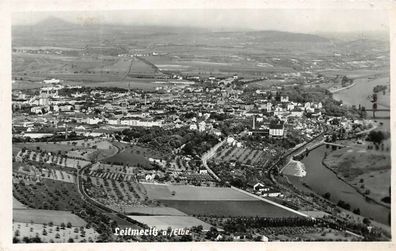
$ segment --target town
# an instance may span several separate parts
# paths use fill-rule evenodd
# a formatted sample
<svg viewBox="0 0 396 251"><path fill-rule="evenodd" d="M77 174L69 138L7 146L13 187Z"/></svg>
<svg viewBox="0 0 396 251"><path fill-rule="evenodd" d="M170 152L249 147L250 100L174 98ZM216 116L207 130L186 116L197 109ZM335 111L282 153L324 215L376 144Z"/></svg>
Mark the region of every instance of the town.
<svg viewBox="0 0 396 251"><path fill-rule="evenodd" d="M16 29L13 47L12 132L13 243L52 242L206 241L387 241L391 239L390 222L390 115L389 50L386 43L376 41L374 46L365 40L352 41L357 51L347 42L338 44L334 49L327 38L312 35L269 31L247 33L246 39L238 32L226 33L232 42L218 43L225 35L221 32L203 32L181 45L168 42L186 38L182 31L165 35L154 28L144 29L136 44L119 45L126 42L113 26L103 26L105 36L110 39L114 35L120 42L105 40L104 45L84 36L89 27L76 27L62 20L54 19L31 27L39 33L44 28L55 31L61 26L77 30L82 39L75 48L75 34L53 46L38 37L40 46L25 45L26 31ZM304 51L280 53L271 43L255 43L265 35L279 42L280 49L301 46ZM135 233L144 233L155 229L168 234L150 235L133 235L115 234L116 229L127 229ZM284 42L285 35L297 39L297 43ZM146 46L152 38L157 45ZM316 50L321 46L332 50ZM256 52L245 51L247 46ZM147 31L154 37L147 39ZM267 54L259 54L269 48ZM306 42L313 45L307 49Z"/></svg>

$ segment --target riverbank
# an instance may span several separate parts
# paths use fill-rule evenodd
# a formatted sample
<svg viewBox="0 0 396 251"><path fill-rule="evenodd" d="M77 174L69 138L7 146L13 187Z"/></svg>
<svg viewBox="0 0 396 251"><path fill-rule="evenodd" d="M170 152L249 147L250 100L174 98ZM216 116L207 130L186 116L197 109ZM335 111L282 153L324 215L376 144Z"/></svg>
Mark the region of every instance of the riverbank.
<svg viewBox="0 0 396 251"><path fill-rule="evenodd" d="M328 199L324 199L322 195L316 192L310 187L305 184L301 185L306 188L304 189L297 185L292 181L288 178L293 177L293 176L284 175L283 177L287 185L288 189L284 187L283 188L287 190L291 189L293 191L297 193L300 198L310 204L314 202L306 199L303 195L309 193L309 196L312 196L316 202L320 205L321 209L315 209L319 212L325 212L331 215L342 218L343 220L353 222L356 224L362 224L364 218L369 218L362 215L356 214L348 210L338 207L336 202L332 201ZM391 238L391 227L378 221L374 220L370 220L370 225L380 229L384 231L389 238ZM305 189L307 189L312 192L306 192ZM278 179L282 179L280 176Z"/></svg>
<svg viewBox="0 0 396 251"><path fill-rule="evenodd" d="M329 154L325 153L325 154L322 160L322 165L328 169L336 175L338 179L339 179L351 187L364 197L367 200L390 209L390 204L382 202L381 199L386 196L386 193L382 193L381 198L375 197L379 195L379 191L372 191L372 187L368 187L363 178L363 182L361 182L361 177L366 174L364 173L358 175L357 176L355 172L353 179L348 175L353 175L350 170L351 170L350 166L339 164L345 168L344 170L349 170L347 175L338 169L338 165L333 163L335 161L329 161ZM361 160L359 162L367 163L371 156L367 156L363 158L356 158ZM332 157L336 159L342 163L342 158L337 155ZM384 181L382 178L378 179L378 183L383 183ZM355 161L352 163L359 166L361 164ZM378 163L376 160L371 158L372 161ZM371 192L367 193L367 189L371 189L370 191ZM390 179L390 172L389 177ZM345 153L345 151L342 152ZM390 187L390 181L389 184Z"/></svg>
<svg viewBox="0 0 396 251"><path fill-rule="evenodd" d="M347 86L343 87L333 90L332 91L330 87L329 90L331 93L336 93L341 91L344 90L351 88L356 85L356 84L355 80L353 83Z"/></svg>
<svg viewBox="0 0 396 251"><path fill-rule="evenodd" d="M384 224L389 224L388 216L390 211L388 208L368 200L352 187L342 180L331 170L323 165L322 162L326 152L329 153L333 151L331 147L321 146L312 151L302 159L300 161L304 163L307 173L305 177L291 177L290 181L302 190L307 190L308 188L302 184L305 183L309 186L310 190L322 196L327 193L331 194L329 200L336 204L340 201L347 202L350 206L350 210L360 208L360 215L368 218L372 218L376 221L380 222ZM339 151L345 151L344 149Z"/></svg>
<svg viewBox="0 0 396 251"><path fill-rule="evenodd" d="M280 173L282 173L284 175L290 175L300 177L304 177L306 174L305 168L303 163L302 162L291 159L281 170Z"/></svg>

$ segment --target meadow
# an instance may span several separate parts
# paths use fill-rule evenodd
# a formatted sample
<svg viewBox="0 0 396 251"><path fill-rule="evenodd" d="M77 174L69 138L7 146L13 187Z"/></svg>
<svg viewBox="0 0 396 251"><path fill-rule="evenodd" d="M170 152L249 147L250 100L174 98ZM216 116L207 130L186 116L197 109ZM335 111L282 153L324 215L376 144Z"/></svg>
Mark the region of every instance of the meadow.
<svg viewBox="0 0 396 251"><path fill-rule="evenodd" d="M72 214L71 211L46 210L36 209L13 209L13 220L16 222L30 223L43 224L47 224L51 222L55 225L61 225L63 222L66 226L67 223L71 223L73 227L87 226L85 225L88 223L76 215Z"/></svg>
<svg viewBox="0 0 396 251"><path fill-rule="evenodd" d="M43 179L40 183L32 184L28 185L27 182L13 182L13 194L16 199L25 205L31 208L37 209L56 210L63 210L68 211L73 210L80 207L83 203L83 202L75 184L59 181L47 179Z"/></svg>
<svg viewBox="0 0 396 251"><path fill-rule="evenodd" d="M355 146L347 150L342 149L334 151L327 155L325 159L323 160L327 167L337 173L337 175L347 182L355 187L358 191L379 202L385 197L389 196L389 191L391 184L391 165L390 152L377 150L366 150L366 145L353 145Z"/></svg>
<svg viewBox="0 0 396 251"><path fill-rule="evenodd" d="M151 150L151 149L138 146L125 146L120 152L113 156L104 160L106 163L111 164L122 165L142 167L146 169L150 169L154 168L148 159L150 158L161 159L163 155L161 155L155 151Z"/></svg>
<svg viewBox="0 0 396 251"><path fill-rule="evenodd" d="M124 212L129 215L154 215L173 216L186 216L186 214L174 208L168 207L148 207L144 206L146 207L126 207L124 208Z"/></svg>
<svg viewBox="0 0 396 251"><path fill-rule="evenodd" d="M17 199L13 198L13 209L25 209L28 207L17 200Z"/></svg>
<svg viewBox="0 0 396 251"><path fill-rule="evenodd" d="M97 82L113 81L120 82L131 80L135 77L140 78L148 77L152 79L165 76L155 66L144 60L134 57L121 57L97 54L86 55L80 51L74 55L36 54L14 52L12 55L12 72L13 78L17 83L22 82L29 84L29 81L38 81L49 78L55 78L72 81ZM18 86L14 86L18 88L22 88L27 85Z"/></svg>
<svg viewBox="0 0 396 251"><path fill-rule="evenodd" d="M147 191L147 194L150 199L159 200L182 200L205 201L215 201L219 200L226 201L228 200L233 201L254 201L258 199L239 192L233 189L225 187L207 187L184 185L171 185L157 184L143 183L143 185Z"/></svg>
<svg viewBox="0 0 396 251"><path fill-rule="evenodd" d="M247 217L253 217L257 216L266 217L293 217L298 216L291 212L271 204L258 200L194 200L159 200L167 206L175 208L189 215L202 216L232 217L238 217L236 216Z"/></svg>

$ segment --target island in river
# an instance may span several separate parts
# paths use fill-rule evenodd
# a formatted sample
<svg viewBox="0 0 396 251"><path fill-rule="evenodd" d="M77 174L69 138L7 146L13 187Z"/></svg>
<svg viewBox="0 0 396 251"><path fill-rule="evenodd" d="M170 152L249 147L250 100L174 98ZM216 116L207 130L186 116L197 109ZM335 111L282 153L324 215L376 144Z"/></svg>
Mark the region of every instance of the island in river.
<svg viewBox="0 0 396 251"><path fill-rule="evenodd" d="M323 164L337 174L337 176L352 186L362 194L378 203L388 206L390 205L390 183L391 163L389 147L381 147L377 150L370 147L370 143L366 142L363 142L359 144L352 144L346 148L336 150L326 153Z"/></svg>

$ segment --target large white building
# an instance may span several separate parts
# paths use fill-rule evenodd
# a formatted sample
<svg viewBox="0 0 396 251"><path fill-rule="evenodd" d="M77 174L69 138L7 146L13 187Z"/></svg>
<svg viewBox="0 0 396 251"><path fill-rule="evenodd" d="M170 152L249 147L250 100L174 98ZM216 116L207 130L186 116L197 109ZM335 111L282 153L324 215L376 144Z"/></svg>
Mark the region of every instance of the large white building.
<svg viewBox="0 0 396 251"><path fill-rule="evenodd" d="M155 126L162 127L162 121L152 121L146 120L128 119L121 119L120 122L121 125L135 126L144 127L153 127Z"/></svg>
<svg viewBox="0 0 396 251"><path fill-rule="evenodd" d="M271 123L269 126L269 135L273 137L283 137L284 135L284 123L283 121L279 121L276 123Z"/></svg>

